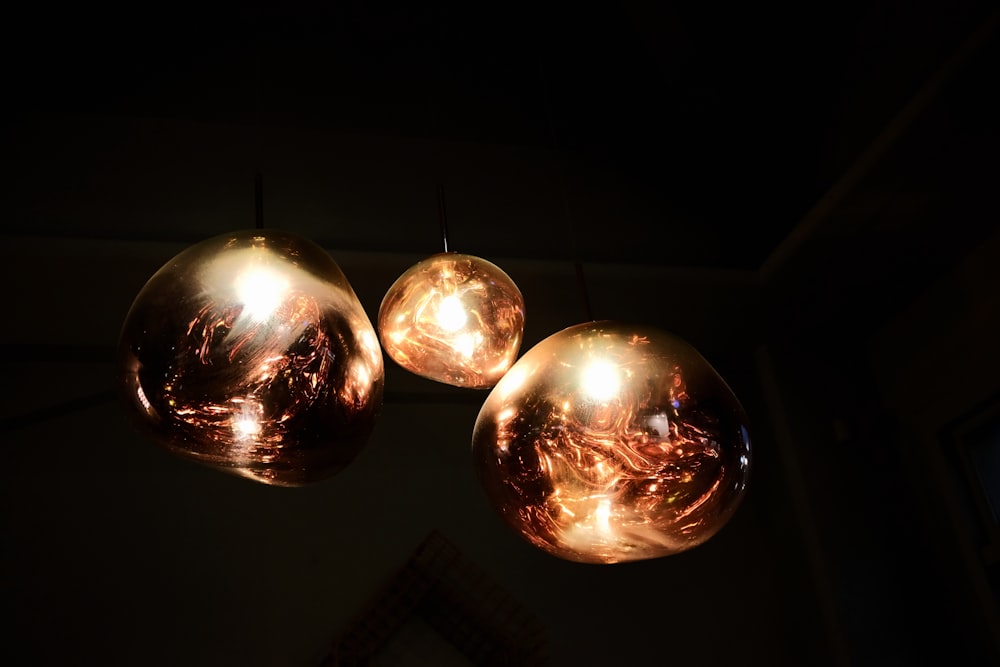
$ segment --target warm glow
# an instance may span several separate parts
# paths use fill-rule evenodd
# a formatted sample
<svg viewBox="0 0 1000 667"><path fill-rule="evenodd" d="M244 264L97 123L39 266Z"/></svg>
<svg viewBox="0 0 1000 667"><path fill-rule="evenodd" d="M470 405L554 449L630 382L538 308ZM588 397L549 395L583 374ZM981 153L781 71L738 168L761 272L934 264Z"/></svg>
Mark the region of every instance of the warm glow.
<svg viewBox="0 0 1000 667"><path fill-rule="evenodd" d="M361 350L366 353L366 357L369 363L375 364L381 361L381 349L376 335L373 329L366 327L359 326L358 343Z"/></svg>
<svg viewBox="0 0 1000 667"><path fill-rule="evenodd" d="M442 298L437 309L437 323L446 331L453 332L461 328L466 324L468 317L461 300L458 296L453 295Z"/></svg>
<svg viewBox="0 0 1000 667"><path fill-rule="evenodd" d="M258 405L249 401L239 401L234 398L234 402L239 406L233 417L233 430L236 437L239 440L251 439L261 433L262 429L261 418Z"/></svg>
<svg viewBox="0 0 1000 667"><path fill-rule="evenodd" d="M247 437L259 434L261 430L261 426L258 420L251 418L241 418L235 422L234 427L238 437Z"/></svg>
<svg viewBox="0 0 1000 667"><path fill-rule="evenodd" d="M124 324L119 345L121 380L134 397L134 410L154 438L183 457L268 484L294 486L318 481L336 473L350 462L368 438L381 405L384 376L382 353L371 322L339 267L325 251L308 240L276 230L231 233L201 242L171 259L147 283L134 302Z"/></svg>
<svg viewBox="0 0 1000 667"><path fill-rule="evenodd" d="M475 335L471 334L464 334L456 337L454 347L464 358L471 358L475 352L477 340Z"/></svg>
<svg viewBox="0 0 1000 667"><path fill-rule="evenodd" d="M595 511L595 521L597 529L603 533L609 533L611 530L610 524L611 510L611 501L608 499L602 499L599 502Z"/></svg>
<svg viewBox="0 0 1000 667"><path fill-rule="evenodd" d="M518 392L526 381L529 374L529 370L527 366L523 364L519 364L512 367L503 377L501 381L496 387L495 392L503 399Z"/></svg>
<svg viewBox="0 0 1000 667"><path fill-rule="evenodd" d="M282 302L288 290L288 281L275 270L264 267L251 267L236 278L235 285L238 300L242 302L244 308L243 312L256 322L263 321L271 317Z"/></svg>
<svg viewBox="0 0 1000 667"><path fill-rule="evenodd" d="M481 258L455 253L443 253L419 262L404 273L388 290L380 306L378 328L384 350L399 365L414 373L436 381L462 387L485 388L494 386L515 361L523 333L524 305L520 291L501 269Z"/></svg>
<svg viewBox="0 0 1000 667"><path fill-rule="evenodd" d="M751 456L746 417L735 396L709 364L686 342L656 328L592 321L554 334L527 352L492 391L480 411L473 433L474 463L488 498L509 526L535 546L555 556L579 562L608 563L648 559L678 553L701 544L722 527L739 504L748 480Z"/></svg>
<svg viewBox="0 0 1000 667"><path fill-rule="evenodd" d="M584 368L581 379L583 392L590 398L600 401L607 401L614 397L619 391L621 382L618 368L610 362L602 360L592 362Z"/></svg>

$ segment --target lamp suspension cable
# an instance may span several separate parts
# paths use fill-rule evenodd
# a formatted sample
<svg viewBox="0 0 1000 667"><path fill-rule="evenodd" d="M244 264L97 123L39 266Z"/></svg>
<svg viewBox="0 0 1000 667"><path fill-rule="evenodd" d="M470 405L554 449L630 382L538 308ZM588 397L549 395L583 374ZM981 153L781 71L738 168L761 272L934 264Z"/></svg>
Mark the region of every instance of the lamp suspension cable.
<svg viewBox="0 0 1000 667"><path fill-rule="evenodd" d="M589 321L568 327L539 342L518 359L491 392L480 411L473 432L473 455L477 474L489 500L509 527L534 546L565 560L590 563L612 563L657 558L685 551L711 538L726 523L742 499L748 478L751 453L746 414L724 380L688 342L652 326L593 319L562 159L558 166L579 288ZM548 128L556 153L558 146L539 47L539 73ZM560 465L538 465L542 461L558 461Z"/></svg>
<svg viewBox="0 0 1000 667"><path fill-rule="evenodd" d="M259 230L264 228L263 215L263 183L262 174L258 171L255 175L254 181L255 187L255 228Z"/></svg>
<svg viewBox="0 0 1000 667"><path fill-rule="evenodd" d="M585 315L587 321L595 321L590 303L589 294L583 269L582 264L578 256L574 257L574 264L579 288L584 309Z"/></svg>
<svg viewBox="0 0 1000 667"><path fill-rule="evenodd" d="M448 240L447 214L444 190L444 186L440 184L438 186L438 203L439 215L443 247L445 253L449 252Z"/></svg>
<svg viewBox="0 0 1000 667"><path fill-rule="evenodd" d="M254 186L255 229L264 229L263 214L263 183L262 170L263 142L261 128L262 87L263 88L261 70L261 15L257 12L253 17L253 92L254 96L253 105L253 148L255 165ZM263 8L257 11L262 12Z"/></svg>
<svg viewBox="0 0 1000 667"><path fill-rule="evenodd" d="M515 283L502 269L486 259L450 249L445 193L447 153L442 147L443 127L435 112L444 96L437 96L437 105L431 90L427 88L425 97L428 168L423 171L435 176L439 221L443 250L412 265L389 287L379 308L378 330L383 349L395 362L410 372L435 381L459 387L486 389L493 387L516 360L523 334L524 318L524 299ZM446 43L442 29L438 39Z"/></svg>

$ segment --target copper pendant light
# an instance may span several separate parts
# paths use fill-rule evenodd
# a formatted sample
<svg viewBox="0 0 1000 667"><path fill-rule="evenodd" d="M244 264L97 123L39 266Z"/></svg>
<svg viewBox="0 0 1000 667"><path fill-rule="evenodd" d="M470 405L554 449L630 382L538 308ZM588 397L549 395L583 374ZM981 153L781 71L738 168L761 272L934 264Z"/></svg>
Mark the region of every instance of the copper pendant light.
<svg viewBox="0 0 1000 667"><path fill-rule="evenodd" d="M460 253L440 253L417 263L396 280L382 300L378 318L378 327L382 344L388 355L401 366L416 374L442 383L469 388L488 388L493 386L513 364L519 350L524 327L524 300L516 285L500 268L485 259Z"/></svg>
<svg viewBox="0 0 1000 667"><path fill-rule="evenodd" d="M678 553L705 542L725 524L741 501L748 480L751 451L746 417L736 397L710 364L687 342L656 328L603 321L577 325L552 335L528 351L491 391L479 414L473 436L474 465L488 497L506 523L530 543L559 558L588 563L609 563L647 559Z"/></svg>
<svg viewBox="0 0 1000 667"><path fill-rule="evenodd" d="M401 275L387 291L379 309L378 328L383 348L394 361L412 373L443 383L466 388L491 388L515 362L523 334L525 308L522 294L508 275L496 265L479 257L447 251L447 234L443 195L443 189L439 189L439 202L445 251L418 262Z"/></svg>
<svg viewBox="0 0 1000 667"><path fill-rule="evenodd" d="M373 327L343 272L321 246L284 231L257 229L216 236L183 251L161 268L143 287L127 315L120 338L118 357L120 380L129 406L144 428L168 449L186 458L267 484L295 486L317 481L336 473L351 461L367 441L381 406L384 379L382 354Z"/></svg>

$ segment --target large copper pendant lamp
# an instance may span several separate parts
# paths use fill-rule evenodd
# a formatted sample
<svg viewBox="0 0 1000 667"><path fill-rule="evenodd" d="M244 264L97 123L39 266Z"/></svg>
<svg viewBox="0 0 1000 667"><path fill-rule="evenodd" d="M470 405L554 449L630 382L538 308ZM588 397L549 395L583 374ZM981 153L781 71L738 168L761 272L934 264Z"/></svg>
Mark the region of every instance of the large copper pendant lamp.
<svg viewBox="0 0 1000 667"><path fill-rule="evenodd" d="M472 441L475 468L488 498L507 525L528 542L549 554L571 561L600 564L649 559L679 553L705 542L723 527L740 503L749 478L751 451L746 415L733 392L708 362L688 342L657 328L593 320L580 260L575 263L588 321L551 335L524 354L491 391L476 420ZM542 95L554 149L559 149L550 108ZM576 256L576 237L563 175L563 188Z"/></svg>
<svg viewBox="0 0 1000 667"><path fill-rule="evenodd" d="M555 556L572 561L601 564L654 558L678 553L705 542L725 524L739 504L748 480L751 452L746 416L734 394L709 363L688 343L659 329L599 320L576 325L548 337L523 355L490 393L476 420L472 447L476 470L487 496L505 522L531 544Z"/></svg>
<svg viewBox="0 0 1000 667"><path fill-rule="evenodd" d="M267 484L293 486L317 481L336 473L351 461L366 442L381 406L384 379L383 362L375 331L346 277L331 257L318 245L286 231L258 229L215 236L183 251L156 272L139 293L127 315L120 338L118 357L120 380L129 406L144 428L164 446L183 457Z"/></svg>
<svg viewBox="0 0 1000 667"><path fill-rule="evenodd" d="M394 361L412 373L443 383L465 388L491 388L515 362L523 335L524 319L524 299L512 279L495 264L475 256L448 251L443 189L438 190L445 251L418 262L401 275L388 290L381 304L378 317L378 328L383 348Z"/></svg>

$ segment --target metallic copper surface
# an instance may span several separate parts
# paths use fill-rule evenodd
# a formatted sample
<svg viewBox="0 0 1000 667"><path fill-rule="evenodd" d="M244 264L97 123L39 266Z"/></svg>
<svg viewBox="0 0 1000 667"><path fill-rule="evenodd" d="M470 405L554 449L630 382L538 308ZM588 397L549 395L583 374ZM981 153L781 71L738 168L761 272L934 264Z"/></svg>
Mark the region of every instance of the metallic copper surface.
<svg viewBox="0 0 1000 667"><path fill-rule="evenodd" d="M249 230L213 237L182 252L161 268L138 294L125 320L118 348L120 381L128 404L143 426L163 445L181 456L268 484L294 486L325 479L347 465L365 444L381 406L384 380L383 361L375 331L348 281L332 258L319 246L303 238L277 230Z"/></svg>
<svg viewBox="0 0 1000 667"><path fill-rule="evenodd" d="M748 480L751 452L746 416L734 394L707 361L688 343L659 329L605 321L580 324L548 337L526 353L491 391L478 416L472 440L476 470L487 496L507 524L534 546L569 561L608 563L656 558L687 550L706 541L726 523L740 502Z"/></svg>
<svg viewBox="0 0 1000 667"><path fill-rule="evenodd" d="M524 321L524 302L518 287L498 266L478 257L456 253L441 253L423 260L406 271L387 291L380 308L378 326L383 348L400 366L418 375L458 387L491 388L514 363L522 341Z"/></svg>

